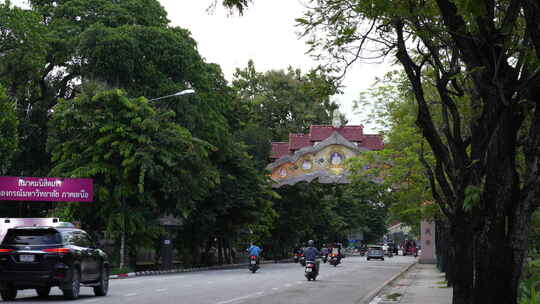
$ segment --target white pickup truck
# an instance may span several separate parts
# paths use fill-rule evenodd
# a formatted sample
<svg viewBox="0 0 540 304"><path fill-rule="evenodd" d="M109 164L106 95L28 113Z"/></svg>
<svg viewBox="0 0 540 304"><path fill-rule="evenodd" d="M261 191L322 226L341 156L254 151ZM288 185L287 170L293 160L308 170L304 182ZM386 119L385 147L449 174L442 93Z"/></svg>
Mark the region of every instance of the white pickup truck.
<svg viewBox="0 0 540 304"><path fill-rule="evenodd" d="M58 226L64 224L57 218L2 218L0 221L0 243L1 243L8 229L19 226Z"/></svg>

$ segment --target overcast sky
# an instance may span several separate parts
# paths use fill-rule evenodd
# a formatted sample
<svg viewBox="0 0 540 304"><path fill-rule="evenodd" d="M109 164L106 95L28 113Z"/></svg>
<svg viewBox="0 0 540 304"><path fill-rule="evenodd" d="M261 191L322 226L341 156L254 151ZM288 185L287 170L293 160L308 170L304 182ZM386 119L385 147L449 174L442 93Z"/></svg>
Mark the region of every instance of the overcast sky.
<svg viewBox="0 0 540 304"><path fill-rule="evenodd" d="M300 0L255 0L243 16L233 15L218 5L213 13L208 13L207 9L214 0L158 0L166 10L172 26L179 26L190 30L197 43L200 54L209 62L220 64L226 78L230 81L236 68L242 68L246 66L249 59L253 59L256 68L260 73L272 69L285 69L290 65L295 68L299 68L304 72L318 64L305 53L308 49L303 40L298 37L294 19L302 16L305 9ZM382 76L389 69L386 65L368 64L356 64L349 72L345 79L344 95L338 95L332 98L341 105L341 111L347 115L350 124L359 124L361 119L359 115L352 113L353 100L357 99L359 93L369 87L377 76ZM21 0L14 0L13 3L22 3L27 1ZM365 129L370 129L368 124Z"/></svg>
<svg viewBox="0 0 540 304"><path fill-rule="evenodd" d="M159 0L167 11L172 24L189 29L198 43L199 51L208 62L219 63L227 79L231 80L235 69L245 67L249 59L253 59L257 70L262 71L273 69L284 69L291 65L305 72L318 64L305 52L309 49L305 44L305 40L299 38L297 33L300 29L295 26L295 18L300 18L305 10L301 0L257 0L253 2L243 16L230 15L228 11L218 6L211 15L206 10L213 0ZM357 99L360 92L372 85L375 77L383 76L389 69L388 65L372 64L358 64L350 70L344 81L344 94L334 96L334 100L341 104L341 111L347 115L350 124L359 124L361 120L360 116L352 112L353 100ZM369 124L365 129L369 131Z"/></svg>

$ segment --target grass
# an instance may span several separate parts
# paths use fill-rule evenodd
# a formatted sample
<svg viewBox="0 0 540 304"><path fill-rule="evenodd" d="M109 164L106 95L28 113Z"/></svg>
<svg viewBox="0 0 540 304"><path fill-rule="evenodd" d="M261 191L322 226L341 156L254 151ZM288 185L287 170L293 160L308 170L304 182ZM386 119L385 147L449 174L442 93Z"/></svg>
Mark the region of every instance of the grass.
<svg viewBox="0 0 540 304"><path fill-rule="evenodd" d="M135 271L131 268L127 267L122 267L124 268L112 268L110 272L111 275L123 274L132 272Z"/></svg>
<svg viewBox="0 0 540 304"><path fill-rule="evenodd" d="M448 288L448 286L447 281L443 280L444 281L439 281L435 283L439 285L438 288Z"/></svg>
<svg viewBox="0 0 540 304"><path fill-rule="evenodd" d="M385 297L389 300L393 301L397 301L398 298L402 296L402 294L398 293L393 293L388 295Z"/></svg>

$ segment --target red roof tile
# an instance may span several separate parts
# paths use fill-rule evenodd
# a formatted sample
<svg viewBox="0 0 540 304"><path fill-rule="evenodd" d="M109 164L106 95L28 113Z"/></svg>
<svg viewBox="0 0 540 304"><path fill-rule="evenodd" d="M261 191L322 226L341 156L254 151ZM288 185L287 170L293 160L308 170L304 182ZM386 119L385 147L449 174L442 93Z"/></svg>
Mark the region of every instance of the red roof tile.
<svg viewBox="0 0 540 304"><path fill-rule="evenodd" d="M289 134L289 142L273 142L270 158L277 159L286 155L290 155L295 151L308 146L312 146L314 141L322 141L326 139L335 131L337 131L348 140L354 142L360 142L360 146L372 150L380 150L384 148L384 146L381 135L373 134L363 134L363 125L351 126L346 126L338 128L328 125L311 125L309 134L297 134L293 133Z"/></svg>
<svg viewBox="0 0 540 304"><path fill-rule="evenodd" d="M289 143L287 142L273 142L272 144L272 148L270 156L270 158L277 159L288 154L289 154Z"/></svg>
<svg viewBox="0 0 540 304"><path fill-rule="evenodd" d="M365 134L360 146L372 150L381 150L385 147L384 146L382 138L382 135L372 134Z"/></svg>
<svg viewBox="0 0 540 304"><path fill-rule="evenodd" d="M289 136L289 150L298 150L302 148L307 146L311 146L310 138L309 134L300 134L290 133Z"/></svg>
<svg viewBox="0 0 540 304"><path fill-rule="evenodd" d="M312 125L310 128L310 135L311 141L322 141L327 138L335 131L339 132L345 138L350 141L361 141L363 138L363 125L351 126L345 126L338 128L336 128L330 125Z"/></svg>

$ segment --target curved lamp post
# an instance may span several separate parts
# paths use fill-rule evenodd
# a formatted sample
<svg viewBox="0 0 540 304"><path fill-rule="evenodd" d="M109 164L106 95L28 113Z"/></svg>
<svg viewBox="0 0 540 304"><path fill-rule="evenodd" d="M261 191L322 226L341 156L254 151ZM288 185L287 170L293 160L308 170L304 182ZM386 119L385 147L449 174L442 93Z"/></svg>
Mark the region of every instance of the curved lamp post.
<svg viewBox="0 0 540 304"><path fill-rule="evenodd" d="M180 91L176 93L169 95L164 96L157 98L147 100L150 101L154 101L171 97L182 96L182 95L195 94L195 90L193 89L185 89L187 90Z"/></svg>

